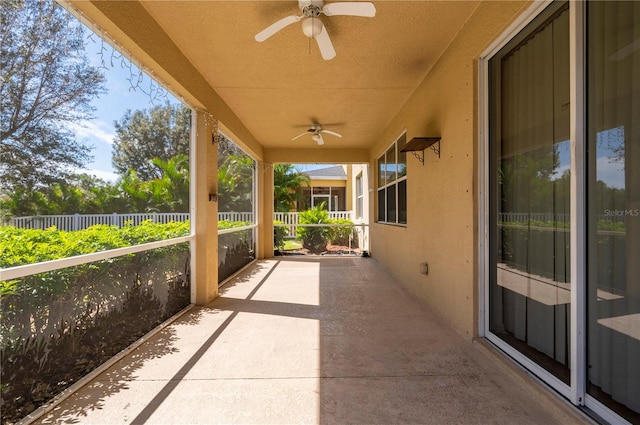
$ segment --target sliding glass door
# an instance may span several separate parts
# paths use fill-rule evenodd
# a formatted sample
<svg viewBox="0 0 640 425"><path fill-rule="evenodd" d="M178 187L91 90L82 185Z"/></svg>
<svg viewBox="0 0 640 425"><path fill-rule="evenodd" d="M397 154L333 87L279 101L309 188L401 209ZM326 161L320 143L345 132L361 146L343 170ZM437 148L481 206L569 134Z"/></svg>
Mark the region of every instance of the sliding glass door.
<svg viewBox="0 0 640 425"><path fill-rule="evenodd" d="M587 84L588 208L587 250L588 318L588 393L632 422L640 423L640 323L640 2L587 2Z"/></svg>
<svg viewBox="0 0 640 425"><path fill-rule="evenodd" d="M569 14L567 3L556 5L541 15L489 61L489 69L492 92L490 108L490 152L491 194L490 331L537 363L565 383L569 384L569 313L570 309L569 182L570 173L569 134Z"/></svg>
<svg viewBox="0 0 640 425"><path fill-rule="evenodd" d="M640 1L591 1L587 2L555 2L532 6L530 15L484 57L486 106L485 174L486 204L483 223L487 237L483 263L486 267L484 333L493 342L577 405L585 406L610 423L640 423Z"/></svg>

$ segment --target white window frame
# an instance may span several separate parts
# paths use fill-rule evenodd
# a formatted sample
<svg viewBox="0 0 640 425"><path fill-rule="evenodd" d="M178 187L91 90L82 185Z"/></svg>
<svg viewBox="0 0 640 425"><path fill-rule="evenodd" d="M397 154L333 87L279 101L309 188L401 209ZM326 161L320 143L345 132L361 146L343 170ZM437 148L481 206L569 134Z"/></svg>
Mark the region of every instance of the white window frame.
<svg viewBox="0 0 640 425"><path fill-rule="evenodd" d="M376 176L377 174L376 185L377 189L376 194L376 204L378 207L376 211L376 218L378 223L383 224L396 225L406 227L407 223L399 222L399 192L398 187L400 182L407 181L408 171L404 176L400 177L397 176L398 166L398 157L400 152L398 148L398 142L403 135L406 140L406 129L397 137L394 140L376 160ZM393 146L395 150L396 178L390 183L385 182L384 186L380 186L380 173L379 162L380 158L384 158L386 163L386 152ZM395 221L388 221L387 219L388 211L386 203L387 198L386 193L386 189L395 185L396 216ZM385 190L385 217L383 221L379 216L379 194L381 190Z"/></svg>
<svg viewBox="0 0 640 425"><path fill-rule="evenodd" d="M363 218L364 202L364 197L363 174L361 171L356 177L355 181L356 185L356 219L360 220Z"/></svg>

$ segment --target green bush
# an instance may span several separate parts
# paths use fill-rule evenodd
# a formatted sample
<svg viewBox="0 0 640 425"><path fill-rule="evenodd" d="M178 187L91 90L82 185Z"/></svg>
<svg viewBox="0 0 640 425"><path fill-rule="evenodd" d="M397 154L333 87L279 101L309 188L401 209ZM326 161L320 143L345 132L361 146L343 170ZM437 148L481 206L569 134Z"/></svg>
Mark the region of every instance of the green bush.
<svg viewBox="0 0 640 425"><path fill-rule="evenodd" d="M22 229L9 226L0 226L0 250L3 254L0 258L0 268L6 268L86 254L189 235L190 229L189 222L172 222L165 224L154 223L148 220L136 226L130 225L120 228L116 226L102 225L95 225L81 231L66 231L58 230L54 227L43 230L33 229Z"/></svg>
<svg viewBox="0 0 640 425"><path fill-rule="evenodd" d="M312 253L317 254L326 250L326 246L332 235L331 227L313 227L299 226L297 229L297 237L302 240L303 247L307 249ZM328 211L325 208L324 203L313 208L299 213L299 224L331 224Z"/></svg>
<svg viewBox="0 0 640 425"><path fill-rule="evenodd" d="M349 245L349 239L353 232L354 227L352 221L347 219L334 219L330 221L333 224L340 224L340 226L332 227L331 230L331 240L332 244L345 246Z"/></svg>
<svg viewBox="0 0 640 425"><path fill-rule="evenodd" d="M285 239L288 235L288 228L283 226L275 226L279 224L281 225L284 224L282 221L275 220L273 221L274 227L274 248L282 250L285 246Z"/></svg>
<svg viewBox="0 0 640 425"><path fill-rule="evenodd" d="M249 226L253 224L254 223L248 222L239 221L221 220L223 221L218 221L218 230L228 229L240 227Z"/></svg>

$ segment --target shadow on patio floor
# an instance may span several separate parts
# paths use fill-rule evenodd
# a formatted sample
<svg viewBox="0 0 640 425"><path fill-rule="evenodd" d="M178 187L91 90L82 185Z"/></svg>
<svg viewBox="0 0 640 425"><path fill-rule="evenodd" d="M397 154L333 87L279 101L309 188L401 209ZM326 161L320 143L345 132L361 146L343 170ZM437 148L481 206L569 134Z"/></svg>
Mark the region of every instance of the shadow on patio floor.
<svg viewBox="0 0 640 425"><path fill-rule="evenodd" d="M258 262L221 289L221 296L208 306L193 308L40 419L38 423L61 423L280 424L303 423L340 424L380 424L403 423L428 424L553 424L582 423L584 419L533 383L518 377L516 368L510 368L486 355L487 349L464 340L399 284L373 258L333 257L282 257Z"/></svg>

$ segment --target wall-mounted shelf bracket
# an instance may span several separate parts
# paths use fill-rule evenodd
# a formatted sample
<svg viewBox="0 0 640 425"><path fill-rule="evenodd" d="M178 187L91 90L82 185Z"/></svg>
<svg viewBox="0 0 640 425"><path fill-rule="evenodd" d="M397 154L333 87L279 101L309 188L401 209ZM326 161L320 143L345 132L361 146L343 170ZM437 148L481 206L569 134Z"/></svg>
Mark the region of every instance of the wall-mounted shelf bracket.
<svg viewBox="0 0 640 425"><path fill-rule="evenodd" d="M412 154L424 165L424 150L429 147L440 159L440 143L441 137L413 137L401 150L401 152L409 152Z"/></svg>
<svg viewBox="0 0 640 425"><path fill-rule="evenodd" d="M424 151L409 151L420 163L424 164Z"/></svg>

